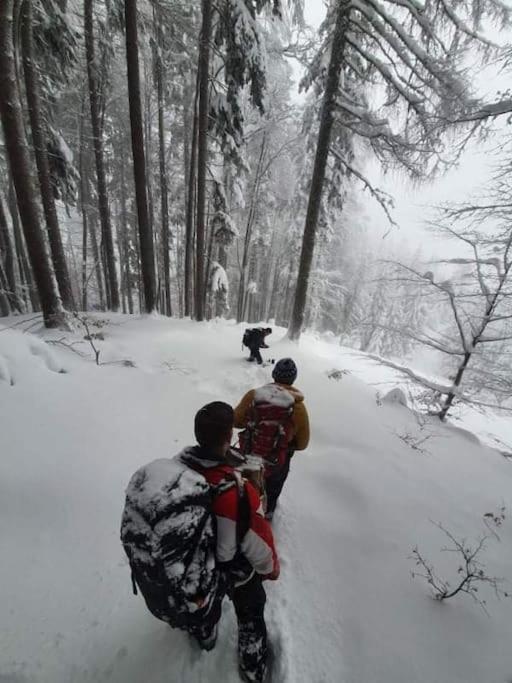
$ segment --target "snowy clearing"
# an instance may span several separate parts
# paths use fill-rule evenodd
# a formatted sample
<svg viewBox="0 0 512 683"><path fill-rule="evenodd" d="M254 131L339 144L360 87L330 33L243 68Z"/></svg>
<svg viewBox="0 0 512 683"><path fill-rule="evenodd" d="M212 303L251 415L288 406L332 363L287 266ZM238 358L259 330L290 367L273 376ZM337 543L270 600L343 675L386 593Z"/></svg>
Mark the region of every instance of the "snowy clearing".
<svg viewBox="0 0 512 683"><path fill-rule="evenodd" d="M84 359L61 344L48 345L38 336L0 328L0 428L2 451L0 462L0 683L80 683L84 682L144 683L239 681L236 666L236 627L232 607L226 600L217 649L203 654L182 634L155 620L132 592L127 562L118 537L125 488L134 470L149 460L170 456L192 442L192 418L201 404L218 399L236 403L245 391L270 379L270 369L247 364L239 347L243 326L111 315L99 342L101 366L96 366L87 342L74 347L88 356ZM312 443L306 452L297 454L273 525L282 563L281 580L267 586L269 631L276 655L273 683L508 683L512 678L512 601L485 594L489 616L466 595L441 604L433 600L425 583L411 578L411 553L416 544L443 577L456 577L457 558L440 550L447 541L431 521L442 523L458 537L477 538L485 529L481 517L505 504L507 517L496 539L491 539L483 559L490 575L512 579L512 462L467 433L436 421L421 422L405 407L376 400L376 390L393 388L393 375L360 355L305 334L299 348L282 338L285 330L274 330L267 357L293 356L299 367L298 387L304 392L312 427ZM512 420L467 414L459 426L512 444ZM337 379L327 377L332 369L351 371ZM62 340L62 333L44 333L47 340ZM66 343L82 338L67 334ZM129 359L136 367L121 365Z"/></svg>

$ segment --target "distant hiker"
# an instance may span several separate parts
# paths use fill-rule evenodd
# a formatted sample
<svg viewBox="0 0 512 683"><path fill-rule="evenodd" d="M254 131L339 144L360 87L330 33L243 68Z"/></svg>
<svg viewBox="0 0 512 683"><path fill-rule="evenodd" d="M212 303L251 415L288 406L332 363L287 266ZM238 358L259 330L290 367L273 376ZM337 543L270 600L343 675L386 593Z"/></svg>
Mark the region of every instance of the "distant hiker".
<svg viewBox="0 0 512 683"><path fill-rule="evenodd" d="M297 367L291 358L283 358L276 363L272 375L274 382L248 392L235 409L235 427L243 429L239 436L241 452L248 456L261 458L265 476L265 486L267 501L266 513L267 519L272 519L276 504L289 472L291 458L296 450L303 450L308 446L310 434L308 414L304 402L304 396L293 384L297 376Z"/></svg>
<svg viewBox="0 0 512 683"><path fill-rule="evenodd" d="M265 342L265 338L272 333L272 328L252 328L245 331L242 342L242 345L247 347L250 351L249 361L253 361L256 360L258 364L262 364L263 360L260 353L260 348L269 348Z"/></svg>
<svg viewBox="0 0 512 683"><path fill-rule="evenodd" d="M135 472L128 486L120 536L130 563L134 589L139 588L150 611L158 618L191 634L203 650L210 650L215 646L223 599L227 593L233 602L238 622L238 653L240 674L246 682L262 683L266 674L267 658L267 636L264 614L266 596L262 580L279 578L279 566L270 525L264 518L259 493L254 485L243 478L236 466L245 460L240 454L230 449L234 418L233 409L225 403L215 402L203 407L195 416L195 434L198 445L186 448L174 458L156 460Z"/></svg>

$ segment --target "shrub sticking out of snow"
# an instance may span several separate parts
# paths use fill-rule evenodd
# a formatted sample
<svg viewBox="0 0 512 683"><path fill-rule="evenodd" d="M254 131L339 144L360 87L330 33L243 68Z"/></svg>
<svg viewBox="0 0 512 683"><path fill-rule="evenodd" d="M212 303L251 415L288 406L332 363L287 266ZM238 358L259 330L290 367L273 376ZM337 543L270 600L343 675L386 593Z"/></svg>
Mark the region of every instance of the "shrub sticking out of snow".
<svg viewBox="0 0 512 683"><path fill-rule="evenodd" d="M497 513L485 513L484 518L484 523L488 531L471 544L466 538L458 539L440 523L435 524L449 540L448 545L441 548L441 552L448 552L453 554L458 565L455 574L455 578L450 581L439 576L434 567L421 553L417 546L413 549L412 558L419 569L412 571L412 578L423 578L431 589L436 600L442 601L464 594L468 595L487 613L487 601L480 593L480 589L485 585L489 586L497 597L512 597L509 593L501 588L505 580L488 574L483 558L488 541L492 539L500 541L496 529L501 527L505 519L505 508L502 506Z"/></svg>
<svg viewBox="0 0 512 683"><path fill-rule="evenodd" d="M347 370L331 369L333 370L328 371L326 376L330 379L337 380L335 381L340 381L344 378L343 377L350 374L351 373Z"/></svg>

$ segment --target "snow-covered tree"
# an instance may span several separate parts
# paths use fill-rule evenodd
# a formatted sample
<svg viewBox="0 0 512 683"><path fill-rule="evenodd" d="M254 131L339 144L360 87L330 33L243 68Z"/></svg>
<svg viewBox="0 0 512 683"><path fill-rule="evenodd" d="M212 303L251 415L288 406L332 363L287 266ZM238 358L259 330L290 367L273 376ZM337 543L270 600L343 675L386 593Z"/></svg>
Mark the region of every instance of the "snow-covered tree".
<svg viewBox="0 0 512 683"><path fill-rule="evenodd" d="M443 209L444 220L436 229L457 241L461 256L447 258L438 263L437 271L422 272L412 267L398 266L398 280L421 286L429 307L436 307L436 317L431 319L431 326L420 333L406 328L401 331L415 341L442 354L446 360L444 365L449 381L444 388L437 390L440 395L439 417L444 420L455 401L506 407L512 393L512 376L507 358L512 348L512 291L511 284L512 262L512 231L509 226L508 211L500 215L504 223L499 222L500 212L489 213L489 206L472 206ZM489 221L482 225L485 216ZM441 314L443 309L450 317ZM443 323L449 318L450 324Z"/></svg>
<svg viewBox="0 0 512 683"><path fill-rule="evenodd" d="M289 331L291 338L298 338L303 324L309 278L328 162L331 154L339 166L357 178L386 209L386 201L364 176L356 159L357 143L365 144L385 167L398 166L416 179L443 169L454 160L454 151L464 144L467 134L456 144L453 140L451 155L443 147L443 134L452 124L477 108L464 59L469 50L479 51L483 61L501 54L484 33L486 22L496 21L505 26L510 21L510 10L499 0L464 0L453 5L440 0L421 5L411 0L338 0L329 4L327 17L322 28L323 41L304 84L314 84L318 94L323 94L323 99L315 161L310 190L293 316ZM342 146L337 145L333 130L336 124L343 129Z"/></svg>

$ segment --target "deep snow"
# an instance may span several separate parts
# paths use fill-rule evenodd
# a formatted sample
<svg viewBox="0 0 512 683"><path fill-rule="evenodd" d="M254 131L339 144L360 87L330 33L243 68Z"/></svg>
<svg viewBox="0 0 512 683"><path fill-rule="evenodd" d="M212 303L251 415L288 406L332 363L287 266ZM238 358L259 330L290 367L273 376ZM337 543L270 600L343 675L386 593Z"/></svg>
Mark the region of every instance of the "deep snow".
<svg viewBox="0 0 512 683"><path fill-rule="evenodd" d="M98 367L61 346L48 346L36 335L0 330L0 683L79 683L98 680L119 683L238 682L235 651L236 631L232 607L226 601L218 645L212 653L200 653L185 636L152 618L140 597L132 596L128 567L118 537L125 488L133 472L147 461L172 455L191 442L194 411L210 400L238 401L246 390L269 381L270 369L247 364L240 349L241 327L228 323L204 323L111 315L101 347L101 361L133 360L136 367L109 364ZM440 521L458 536L477 537L483 528L481 515L504 504L511 515L512 463L465 432L433 421L423 424L405 407L376 400L376 389L391 388L394 376L361 356L306 335L299 346L279 340L285 331L273 332L271 357L293 355L299 366L298 387L304 392L313 430L309 450L296 454L274 525L282 566L281 580L268 586L268 624L276 655L274 683L506 683L512 679L512 601L488 598L489 617L466 596L444 604L433 601L425 584L411 578L411 549L417 544L442 574L456 569L455 558L439 551L446 541L430 520ZM485 558L489 573L512 580L512 518L500 529L501 542L490 542ZM460 426L486 431L512 443L511 421L467 416ZM326 376L333 368L350 370L339 382ZM425 439L420 450L413 450L403 439ZM46 339L61 339L56 332L44 334Z"/></svg>

